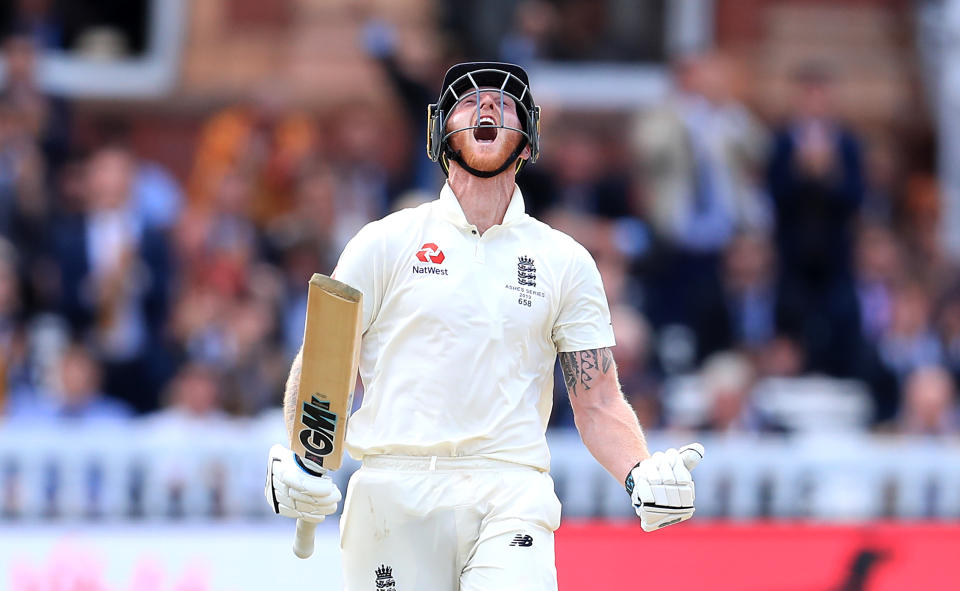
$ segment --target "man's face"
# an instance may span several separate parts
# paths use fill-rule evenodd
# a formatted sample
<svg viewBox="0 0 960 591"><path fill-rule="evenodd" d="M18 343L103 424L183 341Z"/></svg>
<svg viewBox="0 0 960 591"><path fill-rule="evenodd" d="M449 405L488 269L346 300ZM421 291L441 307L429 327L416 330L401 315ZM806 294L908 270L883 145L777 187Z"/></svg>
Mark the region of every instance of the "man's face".
<svg viewBox="0 0 960 591"><path fill-rule="evenodd" d="M135 171L135 166L131 154L125 150L117 148L104 148L92 156L88 162L86 172L87 187L91 206L97 209L110 209L120 207L126 203L130 195Z"/></svg>
<svg viewBox="0 0 960 591"><path fill-rule="evenodd" d="M500 105L501 95L499 90L481 89L479 93L474 92L467 96L457 104L447 121L446 132L480 124L491 126L468 130L452 134L448 140L453 151L461 153L463 158L470 167L483 171L491 171L501 166L508 157L524 139L520 132L509 129L496 127L502 124L506 127L521 128L516 105L510 97L503 95L502 122ZM530 151L527 145L520 155L525 159L529 157ZM477 105L479 99L479 117Z"/></svg>
<svg viewBox="0 0 960 591"><path fill-rule="evenodd" d="M11 80L19 82L27 82L32 81L35 62L35 50L33 42L29 37L23 36L18 36L7 39L3 47L3 52L7 65L7 75Z"/></svg>

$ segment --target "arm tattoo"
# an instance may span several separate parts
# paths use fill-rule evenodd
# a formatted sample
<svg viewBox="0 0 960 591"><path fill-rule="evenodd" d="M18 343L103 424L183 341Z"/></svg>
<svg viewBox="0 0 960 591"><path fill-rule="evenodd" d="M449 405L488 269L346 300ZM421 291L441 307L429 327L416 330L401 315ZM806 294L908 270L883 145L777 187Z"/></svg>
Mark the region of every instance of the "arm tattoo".
<svg viewBox="0 0 960 591"><path fill-rule="evenodd" d="M609 348L602 348L571 352L560 352L559 358L568 392L572 396L576 397L580 391L590 390L592 382L600 375L609 373L613 365L613 357Z"/></svg>

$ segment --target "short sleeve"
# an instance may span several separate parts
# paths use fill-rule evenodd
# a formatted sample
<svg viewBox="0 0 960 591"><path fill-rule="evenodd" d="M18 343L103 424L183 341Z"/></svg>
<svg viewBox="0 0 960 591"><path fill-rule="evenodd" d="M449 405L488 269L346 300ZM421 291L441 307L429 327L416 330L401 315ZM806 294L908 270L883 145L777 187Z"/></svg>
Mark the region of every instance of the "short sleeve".
<svg viewBox="0 0 960 591"><path fill-rule="evenodd" d="M379 311L384 285L384 237L378 228L378 224L374 222L363 227L345 246L332 275L336 279L345 283L361 291L363 295L362 332L365 333L370 327Z"/></svg>
<svg viewBox="0 0 960 591"><path fill-rule="evenodd" d="M552 331L552 337L558 352L566 352L593 349L613 346L615 342L608 304L598 268L586 249L577 244L569 266L564 277L559 312Z"/></svg>

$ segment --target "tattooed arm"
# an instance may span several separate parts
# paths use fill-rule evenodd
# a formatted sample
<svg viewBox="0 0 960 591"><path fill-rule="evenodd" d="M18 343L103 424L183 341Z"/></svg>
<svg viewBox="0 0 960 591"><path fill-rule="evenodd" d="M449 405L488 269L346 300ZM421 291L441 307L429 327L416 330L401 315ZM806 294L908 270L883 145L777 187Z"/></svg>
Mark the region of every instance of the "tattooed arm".
<svg viewBox="0 0 960 591"><path fill-rule="evenodd" d="M635 413L621 392L615 364L609 347L572 352L560 352L559 357L578 430L585 445L600 464L621 483L637 462L649 457L647 446Z"/></svg>

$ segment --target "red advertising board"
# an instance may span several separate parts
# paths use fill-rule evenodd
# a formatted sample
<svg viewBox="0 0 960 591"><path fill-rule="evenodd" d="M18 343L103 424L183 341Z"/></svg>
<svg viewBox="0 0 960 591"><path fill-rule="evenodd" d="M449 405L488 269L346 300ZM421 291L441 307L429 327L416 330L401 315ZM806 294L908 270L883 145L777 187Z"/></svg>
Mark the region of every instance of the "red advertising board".
<svg viewBox="0 0 960 591"><path fill-rule="evenodd" d="M726 591L847 591L960 590L960 525L935 523L909 524L879 523L846 526L801 523L737 524L692 522L645 534L637 523L565 522L555 537L560 591L609 591L620 589Z"/></svg>

